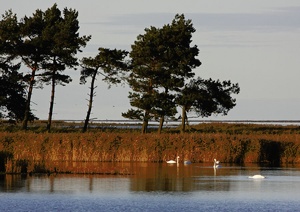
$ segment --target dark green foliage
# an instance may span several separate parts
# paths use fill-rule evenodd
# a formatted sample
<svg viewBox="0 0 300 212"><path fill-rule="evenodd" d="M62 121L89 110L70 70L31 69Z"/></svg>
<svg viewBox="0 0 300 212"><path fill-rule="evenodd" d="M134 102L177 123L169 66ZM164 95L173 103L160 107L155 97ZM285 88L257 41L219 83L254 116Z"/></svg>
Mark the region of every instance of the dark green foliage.
<svg viewBox="0 0 300 212"><path fill-rule="evenodd" d="M185 106L187 112L191 111L195 111L199 116L203 117L207 117L214 113L221 113L226 115L230 109L232 109L235 105L235 99L231 98L231 94L239 94L239 88L238 84L233 84L229 81L225 81L221 82L217 79L216 81L211 79L206 80L204 79L198 78L190 81L178 95L177 100L178 105Z"/></svg>
<svg viewBox="0 0 300 212"><path fill-rule="evenodd" d="M114 84L121 83L124 79L124 71L128 69L126 62L124 60L128 53L127 51L119 50L115 49L111 50L106 48L98 48L99 52L94 58L90 57L88 58L84 57L81 62L82 69L81 73L80 82L85 85L87 77L92 77L96 74L97 75L102 75L103 79L102 80L109 84L109 86Z"/></svg>

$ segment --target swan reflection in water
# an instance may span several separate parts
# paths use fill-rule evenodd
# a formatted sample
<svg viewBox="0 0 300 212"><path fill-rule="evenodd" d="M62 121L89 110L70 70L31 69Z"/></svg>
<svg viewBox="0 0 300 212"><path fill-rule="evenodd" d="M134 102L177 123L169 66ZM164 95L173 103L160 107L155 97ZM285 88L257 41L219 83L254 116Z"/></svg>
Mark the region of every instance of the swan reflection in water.
<svg viewBox="0 0 300 212"><path fill-rule="evenodd" d="M186 165L188 165L192 163L190 160L185 160L184 163Z"/></svg>
<svg viewBox="0 0 300 212"><path fill-rule="evenodd" d="M215 159L214 158L214 163L213 167L215 168L219 168L220 167L219 163L221 163Z"/></svg>
<svg viewBox="0 0 300 212"><path fill-rule="evenodd" d="M214 172L214 176L216 176L216 172L218 171L216 171L219 167L220 169L220 162L215 159L214 160L214 166L213 164Z"/></svg>

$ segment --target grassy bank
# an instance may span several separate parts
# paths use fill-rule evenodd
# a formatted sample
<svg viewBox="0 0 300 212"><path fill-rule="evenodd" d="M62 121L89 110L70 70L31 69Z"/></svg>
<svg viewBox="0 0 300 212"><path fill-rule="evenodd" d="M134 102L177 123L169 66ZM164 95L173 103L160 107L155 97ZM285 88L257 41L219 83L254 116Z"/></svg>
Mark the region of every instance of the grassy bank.
<svg viewBox="0 0 300 212"><path fill-rule="evenodd" d="M113 173L120 172L120 170L102 170L97 162L132 162L136 161L145 162L162 162L170 159L174 159L179 154L181 162L186 159L196 162L211 162L214 157L224 163L235 163L239 164L248 163L266 163L273 166L294 163L300 163L300 129L296 126L290 126L286 127L282 126L258 125L236 124L217 124L203 124L194 126L189 133L181 134L176 133L176 129L172 132L159 134L153 133L145 134L141 134L137 132L113 132L97 131L85 133L76 132L62 133L47 133L25 132L20 131L16 132L0 132L0 172L9 172L13 173L44 172L85 173ZM93 163L80 163L82 167L79 167L76 162L95 162Z"/></svg>

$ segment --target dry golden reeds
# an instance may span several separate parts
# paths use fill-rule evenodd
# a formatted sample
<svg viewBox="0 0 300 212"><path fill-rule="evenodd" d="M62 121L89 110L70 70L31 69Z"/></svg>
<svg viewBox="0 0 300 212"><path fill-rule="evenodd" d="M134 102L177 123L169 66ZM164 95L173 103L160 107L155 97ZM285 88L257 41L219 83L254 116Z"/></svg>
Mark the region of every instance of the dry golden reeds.
<svg viewBox="0 0 300 212"><path fill-rule="evenodd" d="M296 133L291 130L269 129L269 131L258 130L250 132L245 126L240 126L233 128L229 125L222 126L210 125L209 127L192 133L179 134L171 133L153 134L155 133L144 134L125 132L99 132L81 133L77 132L69 133L48 133L20 132L11 133L7 132L0 132L0 172L43 172L86 173L116 173L120 171L113 170L106 170L99 168L99 165L89 165L85 162L91 162L95 163L104 162L162 162L180 156L180 160L189 160L193 162L211 162L213 158L217 158L224 163L257 163L264 162L274 165L279 165L283 163L300 163L300 144L298 130ZM78 162L87 166L79 165L73 165Z"/></svg>

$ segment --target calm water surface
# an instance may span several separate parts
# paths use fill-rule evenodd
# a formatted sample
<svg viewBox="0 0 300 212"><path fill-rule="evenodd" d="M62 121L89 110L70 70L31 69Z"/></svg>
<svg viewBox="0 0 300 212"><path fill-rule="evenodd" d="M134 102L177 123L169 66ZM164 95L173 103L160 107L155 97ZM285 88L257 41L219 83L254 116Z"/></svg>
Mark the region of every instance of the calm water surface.
<svg viewBox="0 0 300 212"><path fill-rule="evenodd" d="M22 176L18 175L0 175L0 211L158 211L279 211L300 211L300 167L282 168L274 168L250 166L244 167L225 165L218 169L213 168L208 164L175 165L148 163L122 163L123 168L127 169L132 175L120 176L80 175ZM265 175L266 179L249 179L248 176L259 174ZM116 165L107 162L107 166Z"/></svg>

